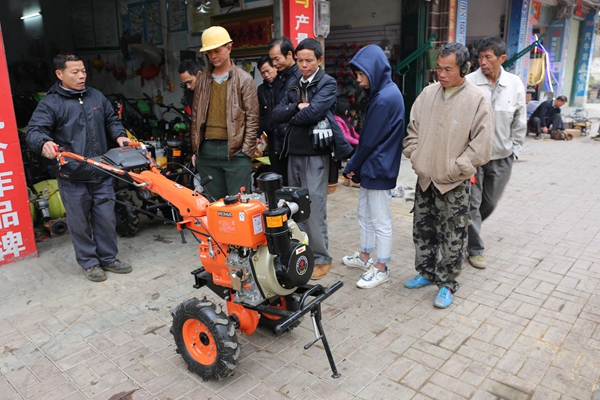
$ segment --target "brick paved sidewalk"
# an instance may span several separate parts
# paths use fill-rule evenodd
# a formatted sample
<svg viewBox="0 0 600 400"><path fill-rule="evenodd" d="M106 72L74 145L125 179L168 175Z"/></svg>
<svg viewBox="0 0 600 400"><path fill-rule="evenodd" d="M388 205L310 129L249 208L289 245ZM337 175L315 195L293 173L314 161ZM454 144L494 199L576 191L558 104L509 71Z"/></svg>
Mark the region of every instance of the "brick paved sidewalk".
<svg viewBox="0 0 600 400"><path fill-rule="evenodd" d="M358 228L355 213L358 190L341 186L329 198L329 235L335 264L324 285L342 280L345 286L325 302L324 313L325 328L342 378L333 380L325 354L319 344L305 352L302 347L314 338L309 318L296 329L277 338L261 330L248 337L239 335L243 347L236 375L220 382L205 382L188 371L172 342L170 310L190 296L216 298L209 290L193 290L190 271L199 264L191 234L183 245L176 229L143 219L139 236L120 239L121 259L132 263L135 271L128 275L110 274L106 283L89 283L75 262L69 237L59 237L39 244L40 257L0 267L0 399L353 399L591 399L597 392L600 368L600 296L595 294L600 278L600 208L600 143L583 137L570 142L536 141L529 136L521 158L514 164L512 180L497 210L483 226L489 268L479 271L467 265L459 278L462 285L455 298L455 304L445 310L434 309L435 287L409 291L402 282L414 276L410 202L392 198L395 249L390 267L391 281L373 290L360 290L354 286L361 272L341 265L340 258L359 249ZM409 186L410 165L403 159L402 181Z"/></svg>

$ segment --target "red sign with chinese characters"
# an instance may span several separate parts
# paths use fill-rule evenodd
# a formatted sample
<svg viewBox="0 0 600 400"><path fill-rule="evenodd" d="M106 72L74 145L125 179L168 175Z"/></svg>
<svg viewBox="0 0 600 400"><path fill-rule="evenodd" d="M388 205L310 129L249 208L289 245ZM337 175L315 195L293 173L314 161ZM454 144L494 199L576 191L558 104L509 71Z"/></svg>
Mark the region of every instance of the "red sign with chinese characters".
<svg viewBox="0 0 600 400"><path fill-rule="evenodd" d="M314 31L314 0L283 0L283 23L284 35L289 37L294 45L296 46L305 38L315 38Z"/></svg>
<svg viewBox="0 0 600 400"><path fill-rule="evenodd" d="M579 17L583 17L582 0L577 0L576 4L574 8L574 15Z"/></svg>
<svg viewBox="0 0 600 400"><path fill-rule="evenodd" d="M542 4L539 2L535 1L534 0L532 4L534 11L534 22L538 22L540 17Z"/></svg>
<svg viewBox="0 0 600 400"><path fill-rule="evenodd" d="M2 34L0 29L0 266L23 258L37 254L29 205L20 146L13 105Z"/></svg>
<svg viewBox="0 0 600 400"><path fill-rule="evenodd" d="M456 37L457 5L457 0L450 0L449 4L448 23L448 42L454 42Z"/></svg>

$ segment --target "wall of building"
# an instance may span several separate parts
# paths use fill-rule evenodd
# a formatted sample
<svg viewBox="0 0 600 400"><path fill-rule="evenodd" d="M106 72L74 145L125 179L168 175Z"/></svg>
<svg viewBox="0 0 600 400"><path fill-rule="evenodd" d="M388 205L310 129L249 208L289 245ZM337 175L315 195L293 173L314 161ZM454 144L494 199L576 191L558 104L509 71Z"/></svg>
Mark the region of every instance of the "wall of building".
<svg viewBox="0 0 600 400"><path fill-rule="evenodd" d="M395 0L354 0L350 2L347 0L330 0L331 22L332 27L341 26L346 26L354 28L373 26L380 26L400 24L401 20L402 5L403 1Z"/></svg>
<svg viewBox="0 0 600 400"><path fill-rule="evenodd" d="M506 12L507 0L481 1L472 1L468 2L467 27L467 43L491 35L498 35L502 32L501 23L501 18Z"/></svg>

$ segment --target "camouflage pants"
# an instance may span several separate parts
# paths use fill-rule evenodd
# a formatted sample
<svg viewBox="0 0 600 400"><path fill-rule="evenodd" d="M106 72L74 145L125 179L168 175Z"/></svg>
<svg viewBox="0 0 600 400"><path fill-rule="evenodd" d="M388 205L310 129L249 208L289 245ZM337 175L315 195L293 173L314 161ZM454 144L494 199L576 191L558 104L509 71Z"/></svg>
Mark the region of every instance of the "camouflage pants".
<svg viewBox="0 0 600 400"><path fill-rule="evenodd" d="M421 187L417 183L415 198L413 229L413 238L416 250L415 263L416 270L426 279L435 283L440 288L447 285L454 292L460 287L456 280L460 273L467 243L467 229L470 221L469 212L470 181L466 181L450 191L442 194L432 183L426 191L422 191Z"/></svg>

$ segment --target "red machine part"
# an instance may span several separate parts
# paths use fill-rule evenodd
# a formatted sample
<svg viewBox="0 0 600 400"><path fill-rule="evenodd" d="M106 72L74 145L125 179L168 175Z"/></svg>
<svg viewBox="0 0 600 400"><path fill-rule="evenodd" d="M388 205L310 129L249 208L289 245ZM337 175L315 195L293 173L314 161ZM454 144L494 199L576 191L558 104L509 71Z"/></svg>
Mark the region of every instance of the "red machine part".
<svg viewBox="0 0 600 400"><path fill-rule="evenodd" d="M238 327L243 334L250 335L255 331L258 324L261 315L257 312L246 308L242 305L230 300L226 302L227 306L228 314L237 318L239 326Z"/></svg>

